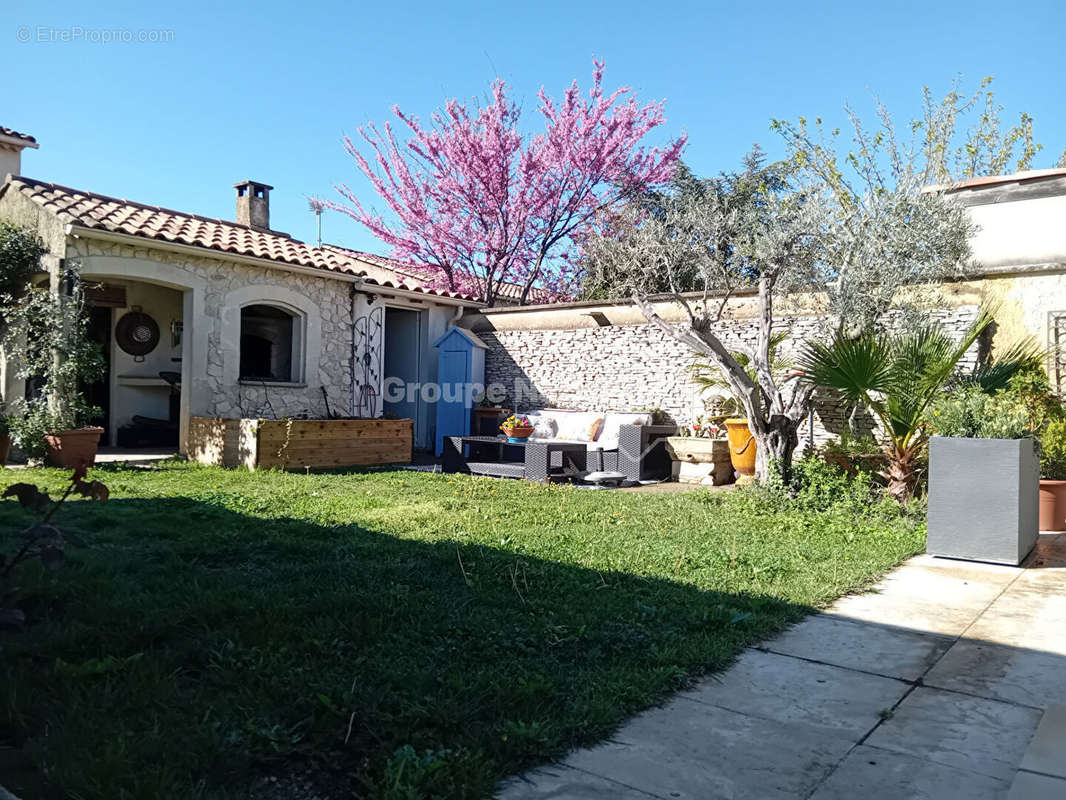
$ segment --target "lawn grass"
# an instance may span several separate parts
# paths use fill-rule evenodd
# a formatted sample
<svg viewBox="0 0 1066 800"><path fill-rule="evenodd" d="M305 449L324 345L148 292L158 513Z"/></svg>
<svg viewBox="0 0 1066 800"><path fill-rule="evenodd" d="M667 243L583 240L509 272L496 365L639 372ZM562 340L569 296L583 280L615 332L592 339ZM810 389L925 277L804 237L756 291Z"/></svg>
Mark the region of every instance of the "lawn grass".
<svg viewBox="0 0 1066 800"><path fill-rule="evenodd" d="M738 651L887 569L924 546L924 527L887 507L837 506L825 512L784 504L757 492L636 494L399 471L309 475L228 471L178 463L159 470L96 469L113 493L107 506L72 501L58 519L93 543L54 573L32 566L21 573L22 605L32 623L26 632L2 637L0 729L69 797L102 799L233 798L260 797L487 797L501 778L608 734L619 722L701 674L724 667ZM0 547L10 553L15 532L29 519L13 500L0 503ZM0 471L0 486L29 479L59 490L65 472ZM289 788L290 780L315 790Z"/></svg>

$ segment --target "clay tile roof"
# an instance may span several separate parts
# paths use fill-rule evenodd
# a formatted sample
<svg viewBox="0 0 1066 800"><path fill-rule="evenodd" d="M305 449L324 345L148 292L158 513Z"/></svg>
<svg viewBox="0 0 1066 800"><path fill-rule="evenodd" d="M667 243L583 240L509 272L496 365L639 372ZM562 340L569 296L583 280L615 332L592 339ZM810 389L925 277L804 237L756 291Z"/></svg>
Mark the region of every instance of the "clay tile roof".
<svg viewBox="0 0 1066 800"><path fill-rule="evenodd" d="M17 140L25 146L35 148L39 146L34 137L0 125L0 137Z"/></svg>
<svg viewBox="0 0 1066 800"><path fill-rule="evenodd" d="M391 273L370 271L343 248L311 246L281 232L256 230L235 222L199 216L111 197L24 177L11 176L10 186L64 222L84 228L145 238L292 265L360 276L366 283L455 299L478 302L472 295L421 288L417 283L410 285Z"/></svg>

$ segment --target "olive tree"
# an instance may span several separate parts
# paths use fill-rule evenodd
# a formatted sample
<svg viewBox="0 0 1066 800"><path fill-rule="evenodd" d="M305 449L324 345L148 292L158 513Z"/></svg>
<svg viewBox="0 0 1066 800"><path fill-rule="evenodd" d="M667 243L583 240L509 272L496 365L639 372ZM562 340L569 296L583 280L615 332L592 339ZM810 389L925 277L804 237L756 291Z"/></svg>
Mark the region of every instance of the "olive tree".
<svg viewBox="0 0 1066 800"><path fill-rule="evenodd" d="M968 254L968 239L973 229L963 209L944 193L923 191L923 184L901 160L897 173L848 194L837 190L826 180L792 164L763 167L758 158L748 158L745 171L709 181L705 191L680 190L660 197L654 214L634 203L603 224L603 228L584 242L585 257L599 275L612 275L616 290L627 290L648 321L716 367L744 409L757 444L756 478L766 479L774 467L787 479L814 388L795 373L776 374L772 349L776 336L788 327L780 315L782 300L803 298L825 313L829 329L861 331L875 325L880 317L899 305L899 289L961 272ZM740 363L721 338L721 323L738 294L757 295L756 344ZM684 323L669 323L657 312L655 300L668 300L683 309Z"/></svg>
<svg viewBox="0 0 1066 800"><path fill-rule="evenodd" d="M750 159L746 171L707 182L701 190L660 194L654 214L634 203L606 223L607 229L585 241L585 257L599 275L611 275L616 288L626 288L649 322L716 367L744 409L757 444L756 476L765 479L774 463L786 476L798 441L798 429L807 415L812 388L790 375L774 374L772 357L776 303L780 297L825 285L826 236L832 222L822 189L816 185L794 187L778 177L777 168L762 168L757 159ZM736 348L726 347L716 326L727 314L731 299L755 289L758 299L758 333L754 350L738 360ZM663 320L653 300L669 299L683 310L685 321L681 325Z"/></svg>
<svg viewBox="0 0 1066 800"><path fill-rule="evenodd" d="M881 329L904 310L909 321L918 324L935 301L935 293L922 290L929 284L966 276L970 269L970 241L977 228L946 188L964 178L1030 168L1042 146L1034 141L1032 118L1023 112L1014 126L1002 123L1002 110L986 79L970 94L957 79L941 99L925 88L920 113L898 129L886 107L876 100L874 121L869 124L847 105L847 132L824 129L821 120L773 121L772 128L782 136L789 153L785 163L764 167L758 150L748 157L743 172L700 180L683 170L668 190L645 194L605 220L584 240L583 251L590 296L631 295L650 322L690 348L702 360L714 365L743 405L759 449L757 477L766 478L773 462L786 475L815 386L773 369L772 344L788 325L776 316L786 295L818 298L826 315L826 337L856 338ZM757 293L758 333L754 352L744 353L754 377L729 352L720 338L718 325L737 293ZM660 293L684 309L685 322L678 324L661 320L651 297Z"/></svg>

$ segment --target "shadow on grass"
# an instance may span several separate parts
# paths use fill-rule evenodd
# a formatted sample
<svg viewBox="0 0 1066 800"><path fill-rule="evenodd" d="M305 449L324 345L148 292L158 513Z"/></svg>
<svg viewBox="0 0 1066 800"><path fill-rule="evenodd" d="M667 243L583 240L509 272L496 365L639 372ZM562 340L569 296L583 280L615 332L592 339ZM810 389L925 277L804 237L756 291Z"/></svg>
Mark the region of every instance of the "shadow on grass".
<svg viewBox="0 0 1066 800"><path fill-rule="evenodd" d="M702 672L721 668L742 648L810 611L772 597L722 594L667 580L593 570L455 540L411 541L353 525L328 527L297 519L256 517L197 499L115 499L102 508L72 503L64 521L93 543L53 574L31 567L21 577L22 605L32 622L27 632L4 639L2 731L65 792L87 798L241 797L266 774L288 780L295 772L325 797L486 796L499 778L602 737L631 713L654 703ZM0 531L18 530L26 518L12 502L0 504Z"/></svg>

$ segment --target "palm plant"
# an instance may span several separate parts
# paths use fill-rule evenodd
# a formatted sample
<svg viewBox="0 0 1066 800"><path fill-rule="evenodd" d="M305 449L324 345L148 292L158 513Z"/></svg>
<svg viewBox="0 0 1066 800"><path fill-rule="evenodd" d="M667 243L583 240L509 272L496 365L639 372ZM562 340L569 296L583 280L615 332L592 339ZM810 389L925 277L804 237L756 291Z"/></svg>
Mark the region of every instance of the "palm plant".
<svg viewBox="0 0 1066 800"><path fill-rule="evenodd" d="M691 381L702 389L719 389L729 395L727 402L719 408L719 413L713 418L718 419L744 413L743 402L733 394L730 384L724 378L719 367L697 360L689 367L693 374ZM780 347L789 335L789 331L777 331L770 334L768 353L771 371L776 375L786 372L794 366L793 362L779 353ZM754 383L758 384L758 375L749 355L740 351L729 351L729 355L742 367Z"/></svg>
<svg viewBox="0 0 1066 800"><path fill-rule="evenodd" d="M884 447L888 462L882 476L886 481L889 495L902 503L912 496L918 479L918 459L930 435L924 422L927 410L953 376L961 359L994 320L988 311L981 313L959 341L955 341L938 328L928 325L903 335L883 331L867 332L853 338L840 331L830 343L808 341L801 355L800 367L808 384L835 390L852 406L866 406L878 420L884 432ZM1015 373L1032 362L1037 353L1032 345L1017 345L989 364L979 366L967 379L989 392L1004 388Z"/></svg>

